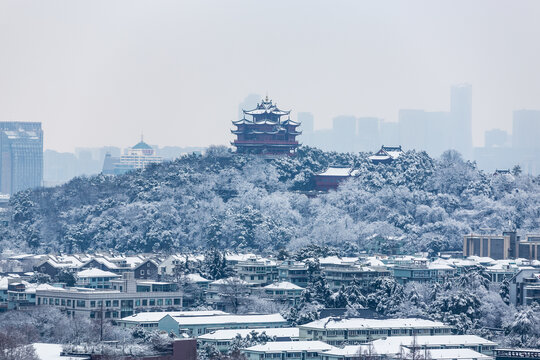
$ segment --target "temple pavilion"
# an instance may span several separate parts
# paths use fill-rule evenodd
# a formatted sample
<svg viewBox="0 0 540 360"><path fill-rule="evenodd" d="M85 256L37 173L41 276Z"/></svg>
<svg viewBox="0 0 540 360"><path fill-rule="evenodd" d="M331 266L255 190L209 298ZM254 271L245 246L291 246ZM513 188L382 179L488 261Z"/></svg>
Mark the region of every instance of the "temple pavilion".
<svg viewBox="0 0 540 360"><path fill-rule="evenodd" d="M232 122L236 129L230 131L238 137L230 144L236 147L238 153L248 153L272 156L289 155L293 155L300 144L295 138L302 133L296 129L301 124L290 119L290 110L287 111L279 109L267 96L252 110L243 110L243 118L237 121Z"/></svg>

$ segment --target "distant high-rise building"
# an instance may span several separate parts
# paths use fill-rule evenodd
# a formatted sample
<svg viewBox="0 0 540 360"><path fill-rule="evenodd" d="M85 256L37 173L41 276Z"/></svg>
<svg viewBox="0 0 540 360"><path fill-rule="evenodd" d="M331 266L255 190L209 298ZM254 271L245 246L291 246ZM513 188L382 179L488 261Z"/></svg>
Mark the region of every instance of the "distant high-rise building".
<svg viewBox="0 0 540 360"><path fill-rule="evenodd" d="M466 158L470 158L472 154L472 87L468 84L456 85L451 87L451 105L450 107L451 125L449 129L450 144L451 148L457 150Z"/></svg>
<svg viewBox="0 0 540 360"><path fill-rule="evenodd" d="M312 113L306 112L298 112L297 115L298 122L302 124L302 144L310 146L316 146L314 142L315 141L314 136L314 118Z"/></svg>
<svg viewBox="0 0 540 360"><path fill-rule="evenodd" d="M399 144L399 124L396 122L386 122L382 121L380 124L380 140L381 144L386 145L395 145Z"/></svg>
<svg viewBox="0 0 540 360"><path fill-rule="evenodd" d="M440 111L442 112L425 112L426 120L426 132L425 145L424 149L433 157L438 157L445 151L451 149L451 144L450 140L447 136L451 122L451 116L449 112Z"/></svg>
<svg viewBox="0 0 540 360"><path fill-rule="evenodd" d="M108 175L115 175L122 174L135 169L143 169L152 164L160 163L164 160L155 154L155 150L151 146L144 142L141 137L141 141L132 147L125 150L123 154L119 157L114 157L109 153L106 154L104 159L102 173Z"/></svg>
<svg viewBox="0 0 540 360"><path fill-rule="evenodd" d="M520 149L540 149L540 110L518 110L513 112L513 124L512 143L512 147Z"/></svg>
<svg viewBox="0 0 540 360"><path fill-rule="evenodd" d="M380 119L373 117L361 117L357 119L357 143L355 149L357 151L371 151L376 148L380 145L379 129L379 125Z"/></svg>
<svg viewBox="0 0 540 360"><path fill-rule="evenodd" d="M507 147L509 144L509 135L506 131L498 129L487 130L484 134L485 140L485 148L500 147Z"/></svg>
<svg viewBox="0 0 540 360"><path fill-rule="evenodd" d="M424 110L408 109L399 110L399 144L400 144L407 149L426 150L425 148L427 135L426 133L427 129L427 118Z"/></svg>
<svg viewBox="0 0 540 360"><path fill-rule="evenodd" d="M243 110L246 109L252 109L256 107L259 101L262 97L261 95L257 94L251 93L239 104L238 109L238 117L239 119L243 117L244 115Z"/></svg>
<svg viewBox="0 0 540 360"><path fill-rule="evenodd" d="M341 115L334 118L333 121L333 150L340 152L353 152L355 147L356 127L356 118L352 116Z"/></svg>
<svg viewBox="0 0 540 360"><path fill-rule="evenodd" d="M38 187L42 185L43 173L43 131L39 122L0 122L0 147L1 151L0 162L0 193L10 194L30 188Z"/></svg>

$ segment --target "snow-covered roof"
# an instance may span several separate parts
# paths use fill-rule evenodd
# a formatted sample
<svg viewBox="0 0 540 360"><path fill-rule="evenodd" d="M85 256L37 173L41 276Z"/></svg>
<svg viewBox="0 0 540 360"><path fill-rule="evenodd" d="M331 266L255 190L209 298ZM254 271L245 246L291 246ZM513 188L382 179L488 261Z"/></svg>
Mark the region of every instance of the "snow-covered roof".
<svg viewBox="0 0 540 360"><path fill-rule="evenodd" d="M269 336L297 338L299 337L299 328L251 328L249 329L232 329L218 330L199 336L198 335L198 339L217 340L232 340L238 335L245 337L249 334L254 331L260 334L265 333Z"/></svg>
<svg viewBox="0 0 540 360"><path fill-rule="evenodd" d="M454 267L453 267L449 265L438 263L429 263L427 266L428 269L435 270L454 270Z"/></svg>
<svg viewBox="0 0 540 360"><path fill-rule="evenodd" d="M431 359L444 360L484 360L493 359L493 357L475 351L470 349L463 348L461 349L431 349L426 351L427 358ZM411 351L406 348L404 350L404 356L410 356ZM424 354L424 350L420 350L420 354Z"/></svg>
<svg viewBox="0 0 540 360"><path fill-rule="evenodd" d="M391 158L389 155L372 155L368 157L370 158L368 159L373 160L378 160L380 161L392 159Z"/></svg>
<svg viewBox="0 0 540 360"><path fill-rule="evenodd" d="M366 264L370 266L382 267L386 266L381 260L375 257L368 257L365 261Z"/></svg>
<svg viewBox="0 0 540 360"><path fill-rule="evenodd" d="M200 282L211 282L211 280L205 278L198 274L189 274L185 275L185 277L188 281L197 283Z"/></svg>
<svg viewBox="0 0 540 360"><path fill-rule="evenodd" d="M181 317L173 316L173 318L178 322L180 326L198 325L219 324L253 324L260 323L283 322L287 321L278 313L274 314L267 314L245 315L232 315L210 316Z"/></svg>
<svg viewBox="0 0 540 360"><path fill-rule="evenodd" d="M439 346L443 345L450 346L460 345L469 346L475 345L492 346L496 346L497 344L491 341L475 335L435 335L431 336L394 336L372 341L371 344L373 351L379 354L398 354L403 346L409 346L415 343L418 346Z"/></svg>
<svg viewBox="0 0 540 360"><path fill-rule="evenodd" d="M339 176L346 177L351 176L351 173L353 169L350 167L329 167L324 171L322 172L317 174L317 176Z"/></svg>
<svg viewBox="0 0 540 360"><path fill-rule="evenodd" d="M249 285L249 283L237 277L231 277L227 278L221 279L211 282L212 285L227 285L231 284L238 285Z"/></svg>
<svg viewBox="0 0 540 360"><path fill-rule="evenodd" d="M345 257L331 256L327 256L329 257L324 257L319 259L319 263L322 265L347 265L356 263L360 260L356 257Z"/></svg>
<svg viewBox="0 0 540 360"><path fill-rule="evenodd" d="M268 342L265 344L261 344L257 345L244 349L245 351L264 352L298 352L302 351L317 352L330 350L335 348L334 347L324 342L320 341L287 341L285 342Z"/></svg>
<svg viewBox="0 0 540 360"><path fill-rule="evenodd" d="M83 278L106 277L118 277L121 276L112 272L106 271L100 269L94 268L90 268L78 272L76 277Z"/></svg>
<svg viewBox="0 0 540 360"><path fill-rule="evenodd" d="M374 329L379 328L383 329L414 328L447 328L449 327L441 322L415 318L382 319L348 318L350 319L333 319L329 317L311 322L300 326L301 327L327 329Z"/></svg>
<svg viewBox="0 0 540 360"><path fill-rule="evenodd" d="M172 317L192 317L215 316L219 316L228 315L225 312L217 310L205 310L203 311L190 311L156 312L145 312L137 313L133 315L122 318L120 321L131 322L143 323L148 322L158 322L166 316L168 315Z"/></svg>
<svg viewBox="0 0 540 360"><path fill-rule="evenodd" d="M278 290L303 290L303 288L297 285L290 282L284 281L282 282L274 283L266 286L264 287L265 289Z"/></svg>
<svg viewBox="0 0 540 360"><path fill-rule="evenodd" d="M334 348L330 350L324 352L325 354L339 356L349 357L353 357L354 355L358 355L363 352L363 347L359 345L348 345L341 348Z"/></svg>
<svg viewBox="0 0 540 360"><path fill-rule="evenodd" d="M225 255L225 259L228 261L232 261L237 262L244 261L255 258L260 260L261 256L252 253L242 254L229 254L229 253Z"/></svg>

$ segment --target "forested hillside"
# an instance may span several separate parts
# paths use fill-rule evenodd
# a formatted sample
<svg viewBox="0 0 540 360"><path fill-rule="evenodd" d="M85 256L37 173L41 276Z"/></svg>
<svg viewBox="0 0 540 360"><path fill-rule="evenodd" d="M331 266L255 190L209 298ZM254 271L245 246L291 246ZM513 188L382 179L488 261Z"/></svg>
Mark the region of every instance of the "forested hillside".
<svg viewBox="0 0 540 360"><path fill-rule="evenodd" d="M298 248L309 243L333 245L349 255L359 250L383 251L391 247L403 251L461 249L463 234L488 228L495 232L516 228L522 232L540 232L540 180L516 172L512 175L493 175L484 173L452 151L445 153L441 159L432 159L426 153L410 151L389 165L373 165L367 159L368 154L347 154L327 153L308 147L301 148L296 157L270 160L234 155L224 148L214 147L204 156L192 155L117 177L101 176L75 178L63 186L26 191L14 195L11 200L12 223L1 232L0 250L11 248L24 251L43 252L48 251L79 252L100 249L112 249L123 252L184 251L213 247L235 250L273 251L283 248ZM305 191L313 189L313 175L327 165L353 165L360 170L360 176L342 185L338 190L312 197L306 196Z"/></svg>

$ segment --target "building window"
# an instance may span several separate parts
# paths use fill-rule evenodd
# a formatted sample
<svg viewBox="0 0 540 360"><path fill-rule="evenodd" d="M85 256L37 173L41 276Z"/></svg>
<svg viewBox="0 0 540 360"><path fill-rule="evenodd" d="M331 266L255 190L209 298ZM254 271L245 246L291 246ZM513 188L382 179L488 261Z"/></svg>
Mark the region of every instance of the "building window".
<svg viewBox="0 0 540 360"><path fill-rule="evenodd" d="M145 274L145 270L140 270L140 275L144 275Z"/></svg>

